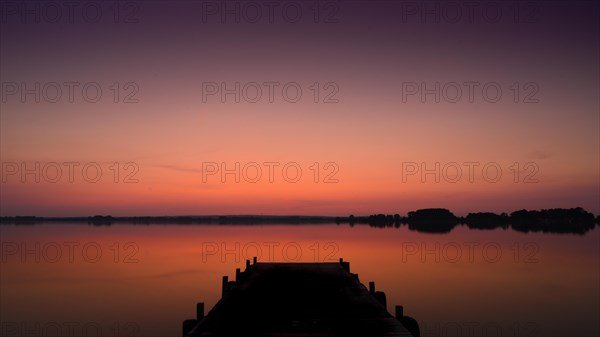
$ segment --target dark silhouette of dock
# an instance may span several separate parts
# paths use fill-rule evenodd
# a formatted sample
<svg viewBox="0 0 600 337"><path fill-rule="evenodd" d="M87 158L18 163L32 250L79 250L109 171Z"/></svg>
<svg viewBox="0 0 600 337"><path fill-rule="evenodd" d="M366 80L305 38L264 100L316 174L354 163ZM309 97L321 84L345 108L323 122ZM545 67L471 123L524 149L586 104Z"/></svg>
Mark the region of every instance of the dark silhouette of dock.
<svg viewBox="0 0 600 337"><path fill-rule="evenodd" d="M254 265L247 261L245 272L237 268L235 281L229 281L228 276L224 276L222 282L222 298L205 317L204 312L204 303L197 303L197 319L183 321L183 336L327 336L419 336L419 329L417 321L404 315L402 306L395 306L396 318L387 311L385 293L375 290L375 283L370 281L368 290L360 281L357 274L350 273L350 264L341 260L337 263L258 263L254 257Z"/></svg>

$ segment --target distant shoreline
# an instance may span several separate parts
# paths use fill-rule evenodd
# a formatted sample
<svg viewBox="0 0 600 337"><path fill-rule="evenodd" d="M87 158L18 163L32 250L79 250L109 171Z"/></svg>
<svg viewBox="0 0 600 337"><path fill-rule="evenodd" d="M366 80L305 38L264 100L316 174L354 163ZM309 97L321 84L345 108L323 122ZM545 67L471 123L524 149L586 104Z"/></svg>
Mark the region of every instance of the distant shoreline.
<svg viewBox="0 0 600 337"><path fill-rule="evenodd" d="M125 223L179 223L217 223L221 222L230 223L335 223L345 223L349 222L362 223L369 223L376 219L393 217L396 223L398 220L401 222L409 220L412 213L430 210L443 210L449 213L449 215L460 221L465 220L474 215L480 215L484 214L489 216L508 217L515 213L524 211L531 212L537 212L548 211L549 209L527 211L527 210L516 211L510 214L504 213L499 214L490 212L476 212L470 213L466 216L455 216L449 211L445 209L435 208L429 208L410 212L405 216L386 214L335 216L307 215L191 215L140 216L117 216L105 215L83 216L60 216L56 217L38 216L0 216L0 223L33 222L102 222ZM549 210L559 210L565 212L579 210L595 218L596 221L600 220L600 215L594 217L593 215L582 208L576 208L566 209L558 208Z"/></svg>
<svg viewBox="0 0 600 337"><path fill-rule="evenodd" d="M184 216L121 216L117 217L96 215L97 216L63 217L48 217L28 216L0 217L0 223L32 223L55 222L81 222L104 223L113 223L156 224L170 223L183 224L207 224L230 223L249 224L272 223L335 223L338 217L332 216L297 216L257 215L214 215Z"/></svg>
<svg viewBox="0 0 600 337"><path fill-rule="evenodd" d="M582 208L579 207L568 209L519 210L508 214L504 213L498 214L488 212L470 213L464 217L456 216L447 209L438 208L422 209L410 212L405 216L387 214L378 214L366 216L318 216L264 215L221 215L199 216L137 216L117 217L100 215L84 217L46 217L28 216L0 217L0 225L32 225L46 223L84 223L89 225L106 226L119 223L123 224L146 225L157 224L172 225L226 225L303 224L348 224L352 226L356 224L367 224L373 227L393 227L408 226L410 230L433 233L449 233L455 226L464 225L473 229L480 229L511 228L518 231L527 232L535 232L568 233L583 234L593 229L600 224L600 216L595 216Z"/></svg>

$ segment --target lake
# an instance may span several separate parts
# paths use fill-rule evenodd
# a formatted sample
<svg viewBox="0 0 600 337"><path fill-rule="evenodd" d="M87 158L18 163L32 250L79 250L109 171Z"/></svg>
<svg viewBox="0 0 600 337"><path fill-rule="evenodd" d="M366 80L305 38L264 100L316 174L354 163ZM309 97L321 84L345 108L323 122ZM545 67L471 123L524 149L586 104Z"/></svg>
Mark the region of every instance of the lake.
<svg viewBox="0 0 600 337"><path fill-rule="evenodd" d="M204 301L207 311L220 299L222 275L235 279L235 268L245 268L246 259L255 257L264 262L333 262L343 258L364 285L375 280L377 290L386 292L388 310L392 313L396 304L404 305L404 313L417 319L423 336L598 336L600 311L600 240L598 226L584 235L572 234L525 233L508 229L476 230L460 225L444 235L411 231L407 226L378 228L365 225L332 224L296 225L277 224L261 225L139 225L119 224L102 226L74 223L0 226L2 246L0 285L3 336L131 336L158 337L181 336L182 320L195 317L195 303Z"/></svg>

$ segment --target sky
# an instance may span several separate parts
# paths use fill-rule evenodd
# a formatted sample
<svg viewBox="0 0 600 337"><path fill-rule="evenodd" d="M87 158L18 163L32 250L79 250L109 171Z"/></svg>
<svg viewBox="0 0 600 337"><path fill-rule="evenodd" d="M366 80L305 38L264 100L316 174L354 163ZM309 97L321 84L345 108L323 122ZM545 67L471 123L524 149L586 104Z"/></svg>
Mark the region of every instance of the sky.
<svg viewBox="0 0 600 337"><path fill-rule="evenodd" d="M0 1L0 77L2 84L0 115L0 215L77 216L100 214L117 216L136 215L281 214L339 215L406 212L421 208L444 207L461 216L474 211L510 212L520 209L583 207L594 214L600 214L599 4L595 1L285 1L188 1L70 2Z"/></svg>

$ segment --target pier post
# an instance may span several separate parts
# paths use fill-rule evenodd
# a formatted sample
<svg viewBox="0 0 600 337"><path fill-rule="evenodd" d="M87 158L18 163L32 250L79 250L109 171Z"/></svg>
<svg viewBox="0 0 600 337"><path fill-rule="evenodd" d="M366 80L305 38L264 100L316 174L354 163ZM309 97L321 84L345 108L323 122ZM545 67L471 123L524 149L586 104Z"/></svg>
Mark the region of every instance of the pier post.
<svg viewBox="0 0 600 337"><path fill-rule="evenodd" d="M349 273L350 271L350 263L348 262L344 262L343 259L340 258L340 263L342 267L345 271Z"/></svg>
<svg viewBox="0 0 600 337"><path fill-rule="evenodd" d="M257 257L255 257L257 256L253 257L253 264L256 264L257 262Z"/></svg>
<svg viewBox="0 0 600 337"><path fill-rule="evenodd" d="M369 292L372 294L376 293L375 292L375 283L374 281L370 281L369 284Z"/></svg>
<svg viewBox="0 0 600 337"><path fill-rule="evenodd" d="M199 321L203 319L204 317L204 303L202 302L198 302L196 306L196 320Z"/></svg>
<svg viewBox="0 0 600 337"><path fill-rule="evenodd" d="M386 297L385 292L380 291L376 291L374 295L375 297L386 309L387 311L387 301Z"/></svg>
<svg viewBox="0 0 600 337"><path fill-rule="evenodd" d="M228 276L223 276L222 283L222 297L226 295L228 284Z"/></svg>
<svg viewBox="0 0 600 337"><path fill-rule="evenodd" d="M236 268L236 279L234 280L239 281L240 281L240 276L241 272L240 268Z"/></svg>
<svg viewBox="0 0 600 337"><path fill-rule="evenodd" d="M250 260L247 259L246 262L246 268L247 270L250 266Z"/></svg>
<svg viewBox="0 0 600 337"><path fill-rule="evenodd" d="M403 306L401 305L396 305L395 308L395 316L397 320L402 320L403 316L404 318L403 311Z"/></svg>

